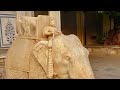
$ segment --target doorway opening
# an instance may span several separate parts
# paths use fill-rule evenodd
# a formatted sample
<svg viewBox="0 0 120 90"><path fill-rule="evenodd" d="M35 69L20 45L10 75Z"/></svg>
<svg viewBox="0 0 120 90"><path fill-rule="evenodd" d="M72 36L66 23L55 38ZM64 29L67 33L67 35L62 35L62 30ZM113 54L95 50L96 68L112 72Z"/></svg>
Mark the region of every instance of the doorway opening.
<svg viewBox="0 0 120 90"><path fill-rule="evenodd" d="M61 31L64 32L62 33L66 35L73 34L77 35L77 31L76 18L76 12L74 11L63 11L59 12L61 13Z"/></svg>

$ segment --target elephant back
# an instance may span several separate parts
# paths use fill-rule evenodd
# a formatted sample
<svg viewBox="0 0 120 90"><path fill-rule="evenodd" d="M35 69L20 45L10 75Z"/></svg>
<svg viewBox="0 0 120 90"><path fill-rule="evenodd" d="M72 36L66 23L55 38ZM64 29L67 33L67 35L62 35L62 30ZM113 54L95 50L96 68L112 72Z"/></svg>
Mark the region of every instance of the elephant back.
<svg viewBox="0 0 120 90"><path fill-rule="evenodd" d="M55 51L61 52L62 53L73 49L79 47L77 48L81 48L81 51L82 49L84 53L85 52L88 56L89 54L88 50L84 47L79 39L76 35L72 34L68 35L62 35L64 34L60 35L54 38L53 41L53 52L55 48Z"/></svg>

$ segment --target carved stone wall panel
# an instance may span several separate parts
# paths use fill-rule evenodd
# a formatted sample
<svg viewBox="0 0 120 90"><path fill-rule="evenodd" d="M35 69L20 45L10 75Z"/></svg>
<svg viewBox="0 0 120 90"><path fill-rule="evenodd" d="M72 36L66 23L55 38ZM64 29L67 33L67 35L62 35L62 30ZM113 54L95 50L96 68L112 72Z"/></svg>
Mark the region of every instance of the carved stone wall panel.
<svg viewBox="0 0 120 90"><path fill-rule="evenodd" d="M13 14L7 14L3 15L5 14L0 14L0 46L3 47L10 47L10 46L14 40L15 39L16 31L16 16Z"/></svg>

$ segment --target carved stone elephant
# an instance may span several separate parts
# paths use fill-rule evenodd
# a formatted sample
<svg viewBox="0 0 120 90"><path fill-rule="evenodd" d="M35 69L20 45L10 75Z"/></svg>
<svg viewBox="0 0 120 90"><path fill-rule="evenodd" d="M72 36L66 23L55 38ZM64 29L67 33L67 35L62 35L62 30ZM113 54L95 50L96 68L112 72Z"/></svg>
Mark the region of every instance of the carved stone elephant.
<svg viewBox="0 0 120 90"><path fill-rule="evenodd" d="M55 72L60 76L58 77L63 78L80 79L93 79L94 77L91 66L90 65L89 59L88 57L89 53L87 49L83 46L77 36L73 35L62 35L57 37L56 37L53 42L53 50L54 66Z"/></svg>
<svg viewBox="0 0 120 90"><path fill-rule="evenodd" d="M91 66L90 65L89 59L88 57L89 53L87 49L83 46L77 36L73 35L62 35L64 34L57 36L53 39L52 52L54 73L55 74L54 78L61 79L94 79L94 77ZM40 41L36 46L37 52L34 52L34 54L36 58L41 65L47 74L47 68L46 68L48 65L47 57L48 54L47 41L42 41L42 42Z"/></svg>
<svg viewBox="0 0 120 90"><path fill-rule="evenodd" d="M22 20L23 25L20 24L20 26L18 23L19 29L18 31L24 29L23 31L24 31L28 32L28 34L20 33L19 35L13 43L10 49L9 49L7 57L5 61L5 78L10 79L47 79L49 74L49 57L50 55L53 61L52 63L53 65L53 69L50 71L53 71L53 78L58 79L93 79L94 77L92 70L88 57L89 53L87 50L81 43L77 36L73 35L64 35L61 33L56 31L56 29L54 26L53 20L49 20L52 22L52 26L51 23L49 26L49 21L48 16L40 16L37 18L37 22L35 18L32 18L24 17ZM49 39L48 37L54 33L55 36L52 40L52 44L50 44L52 46L51 50L51 54L49 54ZM44 27L46 32L47 29L47 38L42 36L44 31L43 32ZM33 31L31 30L36 31L36 33L29 32L27 31ZM28 22L24 22L23 23L24 19L25 18L25 20L28 20ZM24 23L27 23L28 23L26 28L26 24L24 26ZM30 28L32 27L36 27L36 29ZM34 36L30 36L35 33L35 37ZM34 21L37 23L38 24L34 24ZM55 32L50 33L51 31L55 31ZM30 21L33 24L29 24ZM23 27L24 28L20 28L22 25ZM29 35L29 33L33 33L31 34ZM37 35L37 39L36 37Z"/></svg>

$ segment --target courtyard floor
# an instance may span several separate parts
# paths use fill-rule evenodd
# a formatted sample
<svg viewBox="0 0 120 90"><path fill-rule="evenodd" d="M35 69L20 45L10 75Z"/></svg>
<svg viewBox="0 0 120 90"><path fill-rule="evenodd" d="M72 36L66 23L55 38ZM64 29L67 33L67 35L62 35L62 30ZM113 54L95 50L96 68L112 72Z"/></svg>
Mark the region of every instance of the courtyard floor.
<svg viewBox="0 0 120 90"><path fill-rule="evenodd" d="M100 56L96 55L90 55L89 57L92 68L96 79L120 79L120 56L109 56L111 55L108 56L104 56L100 55L102 56L98 55Z"/></svg>

